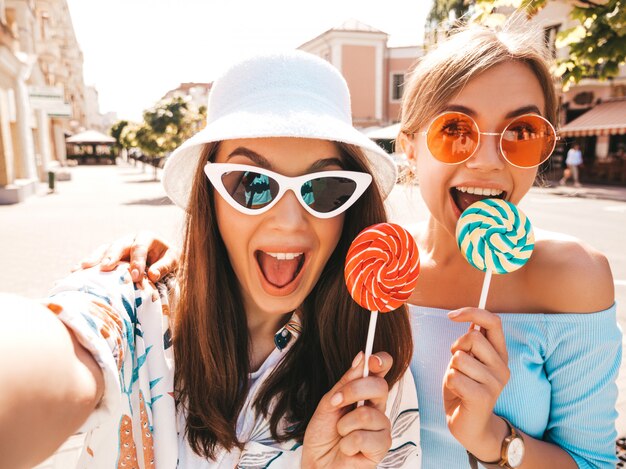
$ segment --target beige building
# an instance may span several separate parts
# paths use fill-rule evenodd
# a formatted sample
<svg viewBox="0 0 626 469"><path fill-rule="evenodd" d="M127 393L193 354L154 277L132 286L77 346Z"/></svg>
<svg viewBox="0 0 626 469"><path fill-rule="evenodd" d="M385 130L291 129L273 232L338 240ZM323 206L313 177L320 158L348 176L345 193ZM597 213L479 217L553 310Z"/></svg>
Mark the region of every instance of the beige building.
<svg viewBox="0 0 626 469"><path fill-rule="evenodd" d="M617 182L626 183L626 163L622 161L621 153L626 153L626 66L622 65L618 76L612 79L602 81L592 78L585 78L568 90L561 93L561 135L568 142L577 141L581 144L587 168L585 176L589 179L605 182ZM575 0L553 0L533 18L543 27L547 40L556 58L565 58L569 54L566 48L556 49L555 44L556 33L577 25L569 16ZM613 163L617 166L624 166L620 171L606 170L602 167ZM593 174L596 169L603 174ZM610 177L606 178L608 173L615 173ZM615 158L619 153L621 158Z"/></svg>
<svg viewBox="0 0 626 469"><path fill-rule="evenodd" d="M110 113L103 114L100 112L99 101L99 95L97 89L93 86L85 86L85 113L84 128L92 130L96 130L102 133L108 134L110 127L116 122L117 118L116 113Z"/></svg>
<svg viewBox="0 0 626 469"><path fill-rule="evenodd" d="M339 26L329 30L300 46L299 49L318 55L333 64L344 76L350 89L354 124L359 127L386 126L399 120L400 102L405 75L415 60L423 55L422 46L402 47L387 47L388 34L355 20L349 20Z"/></svg>
<svg viewBox="0 0 626 469"><path fill-rule="evenodd" d="M186 100L197 110L201 107L207 107L208 97L213 83L202 83L188 82L186 83L181 83L178 87L167 92L161 99L164 100L180 97Z"/></svg>
<svg viewBox="0 0 626 469"><path fill-rule="evenodd" d="M87 125L85 90L82 72L83 58L76 40L66 0L1 0L0 5L0 158L0 204L19 202L35 191L38 181L45 180L50 161L55 160L65 163L65 136Z"/></svg>

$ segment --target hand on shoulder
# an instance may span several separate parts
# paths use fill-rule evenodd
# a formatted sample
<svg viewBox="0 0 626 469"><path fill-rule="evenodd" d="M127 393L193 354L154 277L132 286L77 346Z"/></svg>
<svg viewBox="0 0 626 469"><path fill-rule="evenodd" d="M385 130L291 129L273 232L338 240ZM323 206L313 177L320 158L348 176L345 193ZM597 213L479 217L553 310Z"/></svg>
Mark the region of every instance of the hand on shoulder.
<svg viewBox="0 0 626 469"><path fill-rule="evenodd" d="M536 293L535 298L547 312L581 313L602 311L610 307L614 302L614 286L612 273L607 258L600 252L576 238L551 231L536 230L537 239L527 274L530 291Z"/></svg>

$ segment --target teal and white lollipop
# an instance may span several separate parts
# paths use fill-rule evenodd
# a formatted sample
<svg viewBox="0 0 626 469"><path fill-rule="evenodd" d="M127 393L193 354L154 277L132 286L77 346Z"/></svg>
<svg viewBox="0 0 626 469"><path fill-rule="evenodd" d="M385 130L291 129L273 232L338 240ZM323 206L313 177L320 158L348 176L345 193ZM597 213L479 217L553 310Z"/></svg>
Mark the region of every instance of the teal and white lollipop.
<svg viewBox="0 0 626 469"><path fill-rule="evenodd" d="M465 259L474 267L486 273L478 308L484 309L492 273L503 274L512 272L522 267L530 259L534 246L534 236L531 224L524 213L511 203L500 199L484 199L469 206L461 215L457 223L456 232L458 246Z"/></svg>

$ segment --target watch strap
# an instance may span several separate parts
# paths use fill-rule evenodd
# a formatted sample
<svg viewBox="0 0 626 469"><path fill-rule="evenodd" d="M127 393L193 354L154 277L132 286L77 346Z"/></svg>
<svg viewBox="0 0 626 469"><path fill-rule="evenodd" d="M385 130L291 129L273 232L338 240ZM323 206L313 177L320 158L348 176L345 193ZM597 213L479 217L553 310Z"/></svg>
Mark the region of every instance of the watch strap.
<svg viewBox="0 0 626 469"><path fill-rule="evenodd" d="M501 469L509 466L500 464L501 461L488 462L480 461L471 453L467 451L470 467L472 469L479 469L478 464L487 469Z"/></svg>
<svg viewBox="0 0 626 469"><path fill-rule="evenodd" d="M499 416L506 423L509 428L509 435L504 439L502 443L501 454L501 459L497 461L489 462L482 461L477 459L473 454L466 450L470 466L471 469L478 469L478 463L482 466L487 469L498 469L507 468L511 469L511 465L510 467L506 458L505 457L504 446L508 439L509 441L512 436L513 438L517 437L521 438L521 436L515 428L506 418Z"/></svg>

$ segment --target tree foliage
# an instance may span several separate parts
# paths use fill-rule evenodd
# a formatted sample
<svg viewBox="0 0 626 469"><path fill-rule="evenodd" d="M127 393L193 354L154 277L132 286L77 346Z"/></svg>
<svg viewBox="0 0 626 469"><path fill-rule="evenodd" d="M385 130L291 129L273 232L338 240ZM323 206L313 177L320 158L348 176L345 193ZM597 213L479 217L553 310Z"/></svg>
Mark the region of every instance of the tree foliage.
<svg viewBox="0 0 626 469"><path fill-rule="evenodd" d="M434 23L439 24L443 23L449 20L450 16L450 12L454 12L454 18L460 18L467 13L471 2L468 0L435 0L427 18L427 22L430 24Z"/></svg>
<svg viewBox="0 0 626 469"><path fill-rule="evenodd" d="M555 44L557 49L568 47L567 57L558 59L555 74L561 77L565 87L578 82L583 78L588 77L603 79L614 77L619 74L619 67L626 62L626 0L577 0L572 2L571 19L575 22L574 26L558 33ZM509 12L513 9L523 10L529 17L533 16L553 0L471 0L464 3L472 16L472 20L491 26L500 24L507 18L501 11ZM435 0L432 14L434 18L446 17L442 9L448 4L459 3L452 0Z"/></svg>
<svg viewBox="0 0 626 469"><path fill-rule="evenodd" d="M125 127L129 124L129 122L125 120L119 120L111 127L110 131L110 135L117 140L119 144L120 141L120 137L121 133Z"/></svg>
<svg viewBox="0 0 626 469"><path fill-rule="evenodd" d="M153 108L143 111L143 123L132 123L122 120L117 122L111 129L111 134L117 141L120 146L126 148L139 148L145 154L151 156L166 156L205 125L206 117L206 106L201 106L197 109L189 104L184 98L176 97L169 100L160 101Z"/></svg>

